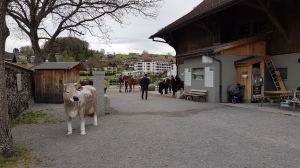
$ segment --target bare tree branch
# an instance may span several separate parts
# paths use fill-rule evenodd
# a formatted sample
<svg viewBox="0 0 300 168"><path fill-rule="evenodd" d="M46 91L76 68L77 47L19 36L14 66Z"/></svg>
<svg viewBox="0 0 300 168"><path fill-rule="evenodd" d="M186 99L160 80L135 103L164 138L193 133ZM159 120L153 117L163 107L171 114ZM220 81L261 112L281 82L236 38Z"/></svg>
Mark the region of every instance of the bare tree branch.
<svg viewBox="0 0 300 168"><path fill-rule="evenodd" d="M41 49L38 45L40 40L45 39L51 39L49 44L50 48L55 40L62 32L69 31L70 34L76 36L83 36L88 32L96 36L107 43L111 40L109 34L111 31L111 26L107 25L106 21L111 20L124 26L126 18L131 14L145 18L155 19L158 13L158 9L164 0L34 0L12 0L12 2L8 7L7 13L15 22L17 27L18 27L31 39L32 45L37 57L42 57L37 59L41 62L43 58ZM96 27L98 30L94 31Z"/></svg>

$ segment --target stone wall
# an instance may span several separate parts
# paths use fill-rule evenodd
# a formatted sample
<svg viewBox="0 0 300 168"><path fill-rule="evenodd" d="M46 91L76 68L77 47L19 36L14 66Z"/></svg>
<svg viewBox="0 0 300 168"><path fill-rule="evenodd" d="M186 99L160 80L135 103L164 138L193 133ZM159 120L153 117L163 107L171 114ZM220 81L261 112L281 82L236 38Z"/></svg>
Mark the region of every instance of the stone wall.
<svg viewBox="0 0 300 168"><path fill-rule="evenodd" d="M33 71L26 69L14 64L8 63L6 61L5 66L5 72L7 80L6 81L7 92L8 108L9 119L12 120L16 118L16 117L26 109L30 107L34 102L33 103L34 91L34 75Z"/></svg>

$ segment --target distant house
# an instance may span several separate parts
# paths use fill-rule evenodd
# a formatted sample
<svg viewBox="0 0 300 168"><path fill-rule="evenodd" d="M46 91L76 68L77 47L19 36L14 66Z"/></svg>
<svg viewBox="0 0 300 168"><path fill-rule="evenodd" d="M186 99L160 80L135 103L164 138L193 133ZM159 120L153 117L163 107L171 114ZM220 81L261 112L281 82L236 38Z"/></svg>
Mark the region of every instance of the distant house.
<svg viewBox="0 0 300 168"><path fill-rule="evenodd" d="M16 52L18 53L15 53L17 61L18 60L27 60L27 55L25 53L21 52Z"/></svg>
<svg viewBox="0 0 300 168"><path fill-rule="evenodd" d="M107 54L106 57L109 58L115 58L115 55L113 54Z"/></svg>
<svg viewBox="0 0 300 168"><path fill-rule="evenodd" d="M63 55L62 55L59 53L55 53L55 57L57 62L59 62L63 61Z"/></svg>
<svg viewBox="0 0 300 168"><path fill-rule="evenodd" d="M8 62L15 62L13 63L17 62L16 59L16 57L14 53L10 53L5 51L5 55L4 53L5 57L5 61Z"/></svg>
<svg viewBox="0 0 300 168"><path fill-rule="evenodd" d="M35 82L35 102L44 103L62 103L64 102L63 97L63 84L68 83L74 83L79 81L80 77L79 72L82 71L86 71L86 69L81 63L75 62L45 62L43 63L38 65L30 68L34 70Z"/></svg>
<svg viewBox="0 0 300 168"><path fill-rule="evenodd" d="M87 62L82 62L83 65L86 69L88 71L93 70L91 71L101 70L101 68L103 68L106 74L107 73L112 74L116 74L118 69L118 67L114 61L101 60L101 61L92 62L86 61Z"/></svg>

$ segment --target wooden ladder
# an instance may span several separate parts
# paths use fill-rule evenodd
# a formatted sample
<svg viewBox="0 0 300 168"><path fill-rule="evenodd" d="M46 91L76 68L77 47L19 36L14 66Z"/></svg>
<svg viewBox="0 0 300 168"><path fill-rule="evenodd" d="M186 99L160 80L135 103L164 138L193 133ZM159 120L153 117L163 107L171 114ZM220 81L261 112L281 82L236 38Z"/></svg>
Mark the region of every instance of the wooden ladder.
<svg viewBox="0 0 300 168"><path fill-rule="evenodd" d="M270 59L265 61L266 65L268 68L270 74L273 80L275 86L278 91L286 91L286 88L284 84L279 71L277 71L275 66L271 58Z"/></svg>

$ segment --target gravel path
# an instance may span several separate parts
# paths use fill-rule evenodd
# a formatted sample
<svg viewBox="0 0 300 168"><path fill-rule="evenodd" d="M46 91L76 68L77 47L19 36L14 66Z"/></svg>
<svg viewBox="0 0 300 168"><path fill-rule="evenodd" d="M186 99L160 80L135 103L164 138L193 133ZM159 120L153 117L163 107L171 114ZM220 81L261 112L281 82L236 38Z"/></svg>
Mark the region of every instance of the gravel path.
<svg viewBox="0 0 300 168"><path fill-rule="evenodd" d="M119 168L197 168L201 167L210 168L222 167L256 168L266 167L279 168L285 167L298 168L300 164L300 135L299 130L300 126L299 117L285 115L251 109L227 106L215 103L201 103L188 100L177 99L170 96L154 94L149 94L148 100L141 100L139 91L127 93L111 90L107 93L110 97L112 112L108 115L98 117L98 127L92 126L92 117L86 117L86 136L80 135L79 122L77 118L73 121L73 134L69 136L65 135L67 127L66 122L54 124L21 125L12 129L15 146L22 146L33 150L32 154L43 159L42 163L29 167L51 167L68 168L72 167ZM29 111L43 110L57 120L65 119L63 104L35 104Z"/></svg>

